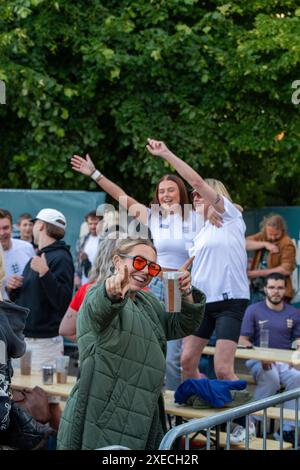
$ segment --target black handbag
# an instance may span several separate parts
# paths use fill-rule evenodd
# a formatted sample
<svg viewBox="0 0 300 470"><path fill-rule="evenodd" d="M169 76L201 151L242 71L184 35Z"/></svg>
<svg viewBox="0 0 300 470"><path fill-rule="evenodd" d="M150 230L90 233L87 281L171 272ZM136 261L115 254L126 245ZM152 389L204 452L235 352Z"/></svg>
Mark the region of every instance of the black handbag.
<svg viewBox="0 0 300 470"><path fill-rule="evenodd" d="M23 408L19 407L14 403L12 403L10 414L10 423L7 431L0 434L1 443L12 448L20 450L39 450L46 449L49 436L55 436L56 432L47 424L42 424L38 422Z"/></svg>
<svg viewBox="0 0 300 470"><path fill-rule="evenodd" d="M42 424L36 421L28 411L10 400L10 403L5 403L9 412L8 418L2 428L4 432L0 432L0 444L14 449L27 450L45 449L49 436L55 435L55 431L47 424ZM11 302L0 301L0 340L5 345L4 350L4 356L1 360L2 374L9 384L12 375L11 358L17 358L22 356L26 350L26 346L23 333L25 322L29 312L29 309L17 305ZM7 400L8 396L3 397ZM9 404L11 407L9 411Z"/></svg>

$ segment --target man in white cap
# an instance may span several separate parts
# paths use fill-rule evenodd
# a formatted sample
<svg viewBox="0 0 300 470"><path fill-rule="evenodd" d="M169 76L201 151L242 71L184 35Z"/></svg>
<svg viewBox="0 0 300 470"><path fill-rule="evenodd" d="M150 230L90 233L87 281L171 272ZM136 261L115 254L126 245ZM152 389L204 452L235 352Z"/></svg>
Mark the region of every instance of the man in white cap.
<svg viewBox="0 0 300 470"><path fill-rule="evenodd" d="M32 350L32 370L40 370L45 363L53 363L57 357L63 353L63 338L58 335L59 324L72 298L74 270L72 257L68 246L61 240L64 236L67 224L65 217L62 213L54 209L42 209L35 217L33 231L34 241L38 246L38 253L27 264L23 273L23 282L21 288L15 289L11 285L11 299L21 306L28 307L30 311L24 331L28 348Z"/></svg>

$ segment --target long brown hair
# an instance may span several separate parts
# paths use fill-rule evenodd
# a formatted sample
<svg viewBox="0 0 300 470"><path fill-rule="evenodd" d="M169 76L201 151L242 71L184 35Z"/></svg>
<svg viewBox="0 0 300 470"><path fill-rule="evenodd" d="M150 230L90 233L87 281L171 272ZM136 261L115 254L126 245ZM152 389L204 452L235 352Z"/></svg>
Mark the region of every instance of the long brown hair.
<svg viewBox="0 0 300 470"><path fill-rule="evenodd" d="M159 199L158 195L159 191L159 186L162 181L169 180L175 182L177 186L178 187L180 200L179 203L181 207L183 218L186 214L185 209L185 205L187 205L191 204L187 189L183 180L178 176L174 174L165 174L158 182L155 191L155 195L153 199L150 204L158 204L159 206Z"/></svg>

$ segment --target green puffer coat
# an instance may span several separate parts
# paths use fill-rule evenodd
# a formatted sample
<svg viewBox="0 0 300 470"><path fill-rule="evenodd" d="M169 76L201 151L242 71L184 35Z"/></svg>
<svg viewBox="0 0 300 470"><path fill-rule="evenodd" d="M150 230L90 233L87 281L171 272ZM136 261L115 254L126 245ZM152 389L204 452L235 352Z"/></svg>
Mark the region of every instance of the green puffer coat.
<svg viewBox="0 0 300 470"><path fill-rule="evenodd" d="M101 284L90 289L87 294L78 317L77 329L81 371L79 380L74 387L67 402L61 421L58 436L58 449L82 449L89 450L110 445L120 445L135 449L145 449L149 438L149 434L153 433L153 423L157 421L159 400L164 380L165 370L166 341L183 337L192 333L200 326L205 306L205 297L202 293L199 304L191 304L183 301L182 312L173 314L167 313L153 294L149 292L138 292L133 300L127 294L125 299L113 304L106 295L105 286Z"/></svg>

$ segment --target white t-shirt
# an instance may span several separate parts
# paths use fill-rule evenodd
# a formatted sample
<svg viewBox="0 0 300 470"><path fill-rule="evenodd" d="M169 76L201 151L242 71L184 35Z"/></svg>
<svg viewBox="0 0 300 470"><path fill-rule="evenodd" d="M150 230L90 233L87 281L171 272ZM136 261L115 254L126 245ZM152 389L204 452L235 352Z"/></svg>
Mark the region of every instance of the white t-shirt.
<svg viewBox="0 0 300 470"><path fill-rule="evenodd" d="M206 298L208 303L230 299L249 299L249 285L247 275L247 257L245 245L245 224L240 211L227 199L223 197L225 213L221 214L223 221L223 227L217 228L207 221L202 229L194 239L194 245L189 251L190 256L195 256L192 269L192 284L206 294Z"/></svg>
<svg viewBox="0 0 300 470"><path fill-rule="evenodd" d="M157 251L157 263L164 268L167 268L176 270L181 267L181 265L185 263L189 257L189 249L193 244L193 239L203 225L203 219L200 214L196 214L193 210L190 210L188 215L185 220L178 214L170 214L163 216L156 210L148 209L148 227L150 228L154 245Z"/></svg>
<svg viewBox="0 0 300 470"><path fill-rule="evenodd" d="M89 235L83 247L82 251L87 254L89 261L93 264L95 260L98 250L99 241L99 237L97 235L93 236L94 235ZM82 278L81 280L82 284L89 282L89 279L83 274L82 273Z"/></svg>
<svg viewBox="0 0 300 470"><path fill-rule="evenodd" d="M27 263L35 254L32 244L26 241L11 238L12 245L9 250L3 250L4 259L5 279L4 277L3 287L5 287L7 283L9 277L15 275L22 275L22 274ZM8 298L6 291L3 290L3 294L6 299Z"/></svg>
<svg viewBox="0 0 300 470"><path fill-rule="evenodd" d="M99 239L97 235L93 236L94 235L89 235L83 247L83 251L87 254L88 258L93 265L94 262L97 254L99 242Z"/></svg>

